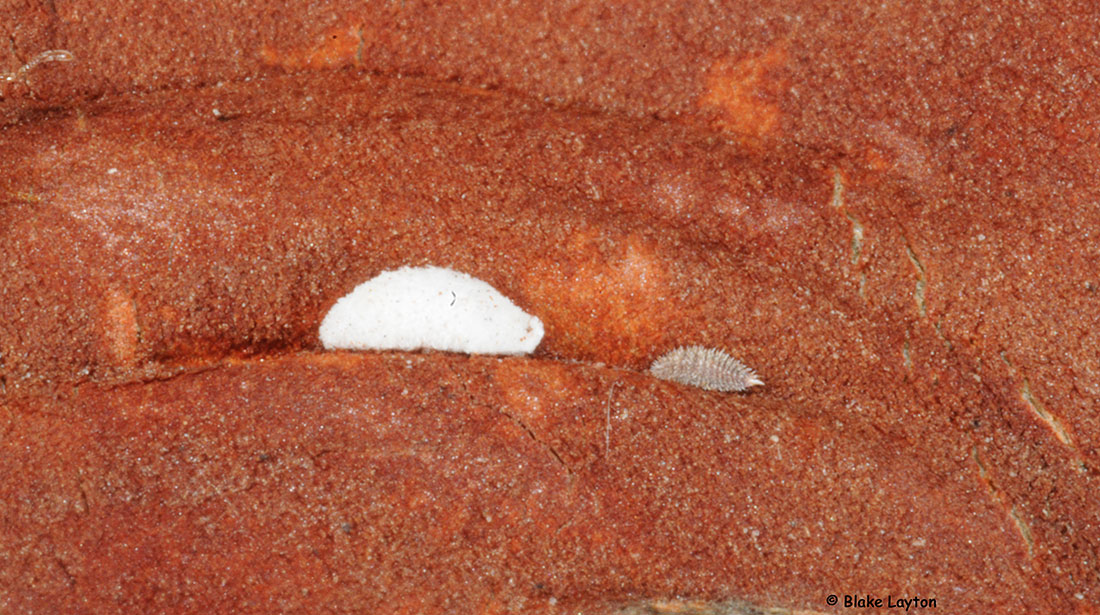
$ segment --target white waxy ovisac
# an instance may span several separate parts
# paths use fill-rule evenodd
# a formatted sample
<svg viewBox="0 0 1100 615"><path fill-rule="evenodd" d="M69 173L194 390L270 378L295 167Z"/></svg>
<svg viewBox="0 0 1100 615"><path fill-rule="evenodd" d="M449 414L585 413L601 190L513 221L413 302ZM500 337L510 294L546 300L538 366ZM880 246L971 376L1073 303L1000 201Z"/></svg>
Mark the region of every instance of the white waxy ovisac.
<svg viewBox="0 0 1100 615"><path fill-rule="evenodd" d="M326 349L376 350L388 349L401 350L428 349L475 354L526 354L532 352L542 339L544 329L540 319L525 312L487 283L463 273L440 267L406 267L382 273L356 287L352 292L338 300L322 321L318 335Z"/></svg>

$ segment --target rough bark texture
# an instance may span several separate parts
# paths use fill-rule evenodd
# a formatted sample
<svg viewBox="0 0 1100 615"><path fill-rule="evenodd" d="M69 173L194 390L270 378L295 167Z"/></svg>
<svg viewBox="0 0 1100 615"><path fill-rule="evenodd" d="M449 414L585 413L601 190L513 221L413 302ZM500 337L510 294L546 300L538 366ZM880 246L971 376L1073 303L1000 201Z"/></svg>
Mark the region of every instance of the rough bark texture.
<svg viewBox="0 0 1100 615"><path fill-rule="evenodd" d="M853 612L825 602L828 594L937 598L936 612L1098 613L1100 600L1100 351L1100 218L1098 13L1086 4L985 9L979 2L842 8L770 3L519 6L338 2L265 4L54 2L0 6L0 156L0 612L457 612ZM327 307L355 285L388 268L431 263L483 278L547 325L534 359L321 352L315 331ZM768 383L746 395L714 394L652 379L643 370L667 349L694 344L730 350ZM75 61L28 63L48 49L70 50Z"/></svg>

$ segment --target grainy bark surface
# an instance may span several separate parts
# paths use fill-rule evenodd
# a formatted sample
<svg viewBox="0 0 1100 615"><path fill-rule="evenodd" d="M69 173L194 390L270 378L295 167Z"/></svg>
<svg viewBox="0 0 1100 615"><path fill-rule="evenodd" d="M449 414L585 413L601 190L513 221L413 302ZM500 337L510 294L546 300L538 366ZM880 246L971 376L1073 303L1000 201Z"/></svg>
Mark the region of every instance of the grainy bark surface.
<svg viewBox="0 0 1100 615"><path fill-rule="evenodd" d="M938 473L930 451L877 428L868 417L805 413L779 401L695 391L629 371L523 358L473 358L435 354L327 353L240 363L164 381L111 387L84 386L59 400L15 402L4 416L0 469L8 476L2 549L18 560L0 570L5 606L13 611L145 610L254 612L300 610L572 612L615 610L642 600L678 596L813 608L840 587L878 594L937 597L944 609L1042 611L1056 604L1033 574L1014 526L973 477Z"/></svg>
<svg viewBox="0 0 1100 615"><path fill-rule="evenodd" d="M342 2L244 6L54 1L0 6L0 118L0 445L4 450L0 575L0 610L150 610L295 610L315 591L331 604L363 604L389 587L392 610L448 612L467 604L488 612L561 608L751 612L756 606L831 613L826 594L936 591L940 609L1000 612L1095 612L1100 599L1099 418L1100 184L1097 180L1096 11L1087 4L1004 8L970 2L842 8L785 3L537 7ZM352 358L293 353L319 351L315 327L335 299L383 269L422 264L449 266L485 279L547 324L547 336L533 361L414 355L418 376L395 370L404 355ZM385 477L359 481L350 439L328 470L303 451L356 394L376 401L355 423L364 442L384 442L393 422L465 455L498 455L500 464L432 494L435 514L389 491L429 492L420 469L383 459ZM682 343L726 348L760 373L767 387L746 397L719 397L653 382L640 372L662 352ZM235 437L270 437L294 452L272 491L243 490L263 467ZM353 550L336 553L341 532L317 523L319 501L329 516L366 519ZM478 497L513 512L470 533L464 516ZM542 397L566 404L544 414L523 401L533 377ZM300 396L307 418L282 431L273 422ZM283 396L244 399L238 387L282 387ZM397 402L378 378L394 379L418 401ZM186 398L201 400L203 422L191 433ZM74 61L32 63L38 53L66 49ZM178 445L194 435L206 456L188 456ZM439 394L464 413L431 414ZM624 448L621 460L605 435L610 423ZM311 381L342 383L311 399ZM546 488L528 508L530 480Z"/></svg>

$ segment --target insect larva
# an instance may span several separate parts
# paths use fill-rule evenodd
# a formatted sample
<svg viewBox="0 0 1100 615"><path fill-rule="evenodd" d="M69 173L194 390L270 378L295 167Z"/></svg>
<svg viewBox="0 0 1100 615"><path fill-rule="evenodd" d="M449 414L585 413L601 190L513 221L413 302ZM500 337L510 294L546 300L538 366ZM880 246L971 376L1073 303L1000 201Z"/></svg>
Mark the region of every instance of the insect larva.
<svg viewBox="0 0 1100 615"><path fill-rule="evenodd" d="M744 391L750 387L763 384L755 372L733 357L721 350L697 346L689 346L676 348L654 361L650 368L650 373L656 377L713 391Z"/></svg>
<svg viewBox="0 0 1100 615"><path fill-rule="evenodd" d="M13 72L7 73L0 72L0 101L5 99L8 92L8 88L7 84L13 82L22 82L25 87L30 91L30 85L25 81L26 74L40 64L48 62L69 62L74 60L73 54L67 50L48 50L40 53L25 64ZM34 91L29 92L34 97Z"/></svg>
<svg viewBox="0 0 1100 615"><path fill-rule="evenodd" d="M26 73L41 63L50 62L69 62L74 60L73 54L67 50L48 50L40 53L18 69L13 73L6 73L1 75L4 81L14 81L20 78Z"/></svg>

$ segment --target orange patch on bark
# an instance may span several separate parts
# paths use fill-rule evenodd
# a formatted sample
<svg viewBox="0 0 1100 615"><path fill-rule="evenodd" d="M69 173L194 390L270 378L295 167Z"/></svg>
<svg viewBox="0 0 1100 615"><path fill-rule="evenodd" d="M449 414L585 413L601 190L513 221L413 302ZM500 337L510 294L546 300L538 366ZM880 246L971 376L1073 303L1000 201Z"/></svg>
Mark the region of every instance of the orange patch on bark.
<svg viewBox="0 0 1100 615"><path fill-rule="evenodd" d="M655 248L644 239L634 234L618 241L590 230L579 232L572 237L567 252L572 258L562 262L546 263L532 268L526 282L529 296L542 298L548 309L539 313L548 331L547 340L553 346L548 350L586 356L600 356L615 363L627 363L647 354L652 346L658 342L671 316L668 302L666 272L658 260Z"/></svg>
<svg viewBox="0 0 1100 615"><path fill-rule="evenodd" d="M137 352L138 332L135 303L129 295L116 289L110 289L106 295L104 305L103 335L108 351L113 359L123 365L130 364L134 361Z"/></svg>
<svg viewBox="0 0 1100 615"><path fill-rule="evenodd" d="M700 100L700 107L717 110L719 114L716 123L721 130L739 135L745 140L750 142L760 139L775 128L779 119L778 105L766 99L784 87L782 83L769 77L769 71L786 61L787 55L785 48L779 47L770 50L762 55L748 58L736 63L728 59L719 60L713 64L707 74L705 92Z"/></svg>
<svg viewBox="0 0 1100 615"><path fill-rule="evenodd" d="M876 171L885 171L891 168L891 162L883 153L873 147L869 147L865 153L868 167Z"/></svg>
<svg viewBox="0 0 1100 615"><path fill-rule="evenodd" d="M927 146L917 137L908 135L881 122L869 126L865 132L872 138L865 154L869 167L880 172L891 171L917 181L927 180L933 173L930 153Z"/></svg>
<svg viewBox="0 0 1100 615"><path fill-rule="evenodd" d="M306 48L294 48L282 50L270 45L264 47L260 53L266 63L289 69L299 69L304 68L317 69L359 64L359 54L362 43L361 27L353 24L328 31L313 45Z"/></svg>
<svg viewBox="0 0 1100 615"><path fill-rule="evenodd" d="M544 420L548 408L560 403L562 399L580 398L584 393L580 382L569 366L540 363L535 366L526 362L515 360L506 360L498 363L493 372L494 381L504 393L511 408L515 411L521 413L525 421L538 423Z"/></svg>

